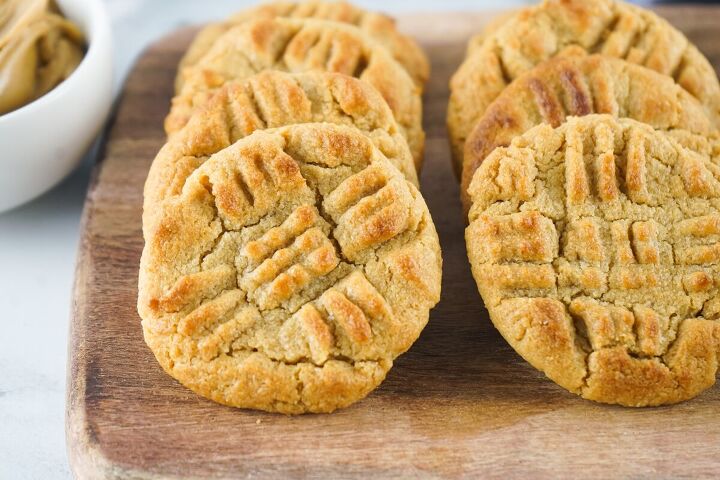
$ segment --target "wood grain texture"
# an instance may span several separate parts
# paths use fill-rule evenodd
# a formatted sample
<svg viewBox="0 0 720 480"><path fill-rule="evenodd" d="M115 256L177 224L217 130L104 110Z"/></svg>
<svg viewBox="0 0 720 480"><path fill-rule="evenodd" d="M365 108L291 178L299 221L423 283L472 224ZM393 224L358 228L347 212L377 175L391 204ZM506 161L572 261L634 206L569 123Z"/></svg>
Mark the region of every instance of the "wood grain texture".
<svg viewBox="0 0 720 480"><path fill-rule="evenodd" d="M177 61L189 41L191 31L180 32L162 40L144 54L129 79L112 127L102 162L98 166L87 197L78 262L71 327L70 361L67 397L67 438L71 465L77 478L241 478L472 477L507 478L642 478L717 477L720 472L720 388L715 387L693 401L672 407L636 410L594 404L565 392L519 358L492 327L478 294L466 260L458 188L452 174L445 125L448 78L461 62L467 37L478 30L491 14L455 14L403 17L399 26L422 41L434 65L425 105L428 138L422 186L440 235L444 254L443 298L418 342L398 360L382 386L361 403L333 414L292 417L227 408L198 397L164 374L143 342L136 306L137 270L143 243L141 233L142 187L149 165L164 140L162 122L168 108ZM661 12L689 35L716 65L720 65L720 9L711 7L664 8Z"/></svg>

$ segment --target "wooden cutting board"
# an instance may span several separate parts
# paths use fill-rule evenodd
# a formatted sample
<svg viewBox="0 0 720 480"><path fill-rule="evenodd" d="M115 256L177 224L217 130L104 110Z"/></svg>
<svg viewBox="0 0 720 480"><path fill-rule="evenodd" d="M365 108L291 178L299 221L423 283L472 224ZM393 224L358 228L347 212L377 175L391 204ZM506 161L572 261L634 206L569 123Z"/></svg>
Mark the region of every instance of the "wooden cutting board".
<svg viewBox="0 0 720 480"><path fill-rule="evenodd" d="M298 477L313 478L456 477L533 478L582 477L667 478L720 476L720 387L716 387L692 401L677 406L637 410L595 404L565 392L527 364L509 348L489 322L467 265L457 185L451 171L444 118L448 95L448 79L462 59L466 40L493 15L457 13L402 17L400 27L421 41L432 59L433 74L425 102L425 122L428 138L422 188L438 228L444 253L443 298L418 342L399 359L380 388L355 406L330 415L284 416L222 407L195 395L164 374L143 342L136 304L137 270L143 242L141 234L142 187L149 165L164 140L162 121L168 109L175 67L193 32L181 31L154 44L140 59L130 77L112 125L103 160L99 163L87 196L77 269L71 327L66 429L70 462L76 477L83 479L118 478L233 478ZM720 64L720 7L678 7L661 10L708 55L716 66Z"/></svg>

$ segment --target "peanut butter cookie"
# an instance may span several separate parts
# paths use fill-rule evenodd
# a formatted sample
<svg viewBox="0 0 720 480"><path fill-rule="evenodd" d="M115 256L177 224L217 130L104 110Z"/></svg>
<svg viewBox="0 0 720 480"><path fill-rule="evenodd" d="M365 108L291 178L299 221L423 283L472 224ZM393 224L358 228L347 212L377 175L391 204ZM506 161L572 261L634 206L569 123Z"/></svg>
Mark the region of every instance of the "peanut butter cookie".
<svg viewBox="0 0 720 480"><path fill-rule="evenodd" d="M146 225L154 214L157 205L169 196L179 195L187 179L207 158L257 130L303 123L330 123L354 126L367 135L386 158L416 187L418 182L412 155L387 104L376 90L366 83L342 74L315 72L292 74L275 71L265 71L242 81L235 81L225 84L204 107L200 108L183 129L170 137L153 162L145 185L144 218Z"/></svg>
<svg viewBox="0 0 720 480"><path fill-rule="evenodd" d="M380 13L366 11L344 1L335 2L311 0L312 1L292 2L279 1L261 5L241 12L231 17L227 22L210 24L199 32L180 63L176 85L177 92L181 89L183 82L183 69L195 64L209 51L216 40L232 27L245 22L264 18L269 19L279 17L302 18L312 18L347 23L358 27L385 47L390 53L407 71L421 90L428 80L430 69L429 62L425 54L413 39L400 33L397 29L393 19Z"/></svg>
<svg viewBox="0 0 720 480"><path fill-rule="evenodd" d="M424 133L422 129L422 104L419 91L405 70L385 49L356 27L336 22L306 19L277 18L247 22L229 30L217 40L211 49L194 67L186 69L185 81L180 92L173 100L172 109L166 120L166 130L170 135L184 126L195 109L205 103L216 89L228 81L243 79L262 71L271 69L295 73L318 70L341 73L366 81L378 90L390 107L407 141L419 169L424 146Z"/></svg>
<svg viewBox="0 0 720 480"><path fill-rule="evenodd" d="M720 126L720 84L713 68L704 56L677 30L666 21L650 11L614 0L545 0L541 5L523 10L488 35L478 47L472 48L470 54L451 80L451 94L447 117L456 172L459 176L462 170L462 157L465 139L486 109L502 91L513 80L536 65L558 54L570 46L577 46L589 52L625 59L629 62L642 65L672 78L702 104L713 123Z"/></svg>
<svg viewBox="0 0 720 480"><path fill-rule="evenodd" d="M516 138L508 148L497 148L477 169L470 187L472 205L466 239L472 270L493 323L518 353L561 386L590 400L633 406L670 404L691 398L714 384L720 351L720 304L718 293L720 273L720 166L709 157L686 149L667 134L635 121L602 114L575 118L555 129L543 124Z"/></svg>
<svg viewBox="0 0 720 480"><path fill-rule="evenodd" d="M166 372L200 395L231 406L287 413L330 412L363 398L383 381L395 358L411 346L427 322L430 308L439 300L441 272L440 248L434 225L420 193L357 128L327 124L304 124L258 131L211 156L188 177L180 194L158 204L158 219L146 233L146 243L141 262L138 307L147 343Z"/></svg>
<svg viewBox="0 0 720 480"><path fill-rule="evenodd" d="M649 125L656 129L668 131L683 143L683 136L688 132L702 137L717 138L717 128L698 101L669 77L635 64L602 55L584 55L582 48L573 53L554 58L521 75L507 87L485 111L469 135L465 144L461 191L464 205L469 208L467 189L475 171L483 160L497 147L509 145L513 138L544 122L556 128L570 116L581 116L593 113L603 113L630 118ZM691 142L699 138L690 134Z"/></svg>

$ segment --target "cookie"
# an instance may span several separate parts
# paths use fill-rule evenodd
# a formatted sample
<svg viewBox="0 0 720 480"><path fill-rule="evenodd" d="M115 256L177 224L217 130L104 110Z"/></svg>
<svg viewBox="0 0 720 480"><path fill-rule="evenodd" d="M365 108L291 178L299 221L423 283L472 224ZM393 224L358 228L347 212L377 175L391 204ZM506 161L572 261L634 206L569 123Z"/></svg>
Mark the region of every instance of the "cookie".
<svg viewBox="0 0 720 480"><path fill-rule="evenodd" d="M327 124L304 124L258 131L215 154L189 176L179 196L169 198L158 206L158 221L146 233L146 243L141 260L138 305L146 341L167 373L200 395L231 406L286 413L330 412L361 399L381 383L396 357L407 350L418 337L440 295L441 260L438 236L421 194L357 128Z"/></svg>
<svg viewBox="0 0 720 480"><path fill-rule="evenodd" d="M555 382L574 393L599 402L636 406L669 404L692 398L715 383L720 351L720 305L718 288L720 277L720 167L716 161L685 148L667 134L630 119L617 119L606 114L573 118L555 130L548 125L537 126L515 139L509 147L496 149L477 169L470 187L472 205L466 239L472 271L493 323L516 351Z"/></svg>
<svg viewBox="0 0 720 480"><path fill-rule="evenodd" d="M212 92L228 81L246 78L264 70L272 69L296 73L314 70L321 70L346 74L367 82L378 90L390 107L409 145L417 166L420 166L424 144L424 133L422 129L422 104L418 89L402 66L390 56L385 49L356 27L335 22L308 19L302 20L283 18L275 18L244 23L231 29L216 41L213 47L194 67L185 69L186 77L181 91L173 100L172 109L166 120L166 130L170 135L183 127L195 109L207 101Z"/></svg>
<svg viewBox="0 0 720 480"><path fill-rule="evenodd" d="M367 83L341 74L318 72L291 74L275 71L264 71L245 80L229 82L219 89L210 101L195 114L185 128L170 137L153 162L145 186L144 218L146 225L156 210L155 206L168 197L179 195L187 179L207 158L257 130L303 123L330 123L354 126L367 135L386 158L417 187L418 181L412 155L387 104L376 90Z"/></svg>
<svg viewBox="0 0 720 480"><path fill-rule="evenodd" d="M697 100L669 77L635 64L602 55L585 55L581 49L576 53L554 58L521 75L506 88L483 113L465 142L461 192L465 206L469 208L467 190L474 173L481 163L496 147L509 145L513 138L542 123L557 127L569 116L581 116L593 113L605 113L636 120L658 129L674 132L678 137L686 132L705 137L717 137L717 129Z"/></svg>
<svg viewBox="0 0 720 480"><path fill-rule="evenodd" d="M419 89L423 89L429 77L430 69L429 62L424 52L413 39L400 33L395 26L395 21L386 15L363 10L347 2L333 2L312 0L301 2L275 2L262 5L243 11L231 17L227 22L211 24L200 31L182 59L176 81L176 91L180 90L183 83L182 70L197 63L211 48L215 41L233 26L249 21L264 18L288 17L295 18L312 18L347 23L358 27L385 47L390 53L406 70L414 80Z"/></svg>
<svg viewBox="0 0 720 480"><path fill-rule="evenodd" d="M462 156L465 139L485 110L507 85L519 76L541 62L555 56L569 46L577 46L591 53L599 53L642 65L672 78L705 107L710 118L716 125L720 124L720 84L712 66L684 35L652 12L614 0L547 0L537 7L525 9L486 37L479 48L474 49L451 80L451 93L447 119L453 153L455 171L459 175L462 170Z"/></svg>

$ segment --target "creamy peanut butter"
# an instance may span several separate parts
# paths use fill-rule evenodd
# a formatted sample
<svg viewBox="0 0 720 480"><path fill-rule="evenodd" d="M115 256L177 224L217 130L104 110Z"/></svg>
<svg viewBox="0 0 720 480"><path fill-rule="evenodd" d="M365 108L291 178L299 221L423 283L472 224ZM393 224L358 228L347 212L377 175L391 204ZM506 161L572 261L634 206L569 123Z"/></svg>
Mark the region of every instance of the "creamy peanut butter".
<svg viewBox="0 0 720 480"><path fill-rule="evenodd" d="M42 96L68 77L80 63L84 55L85 49L84 35L77 26L62 16L54 0L0 0L0 115L14 110Z"/></svg>

